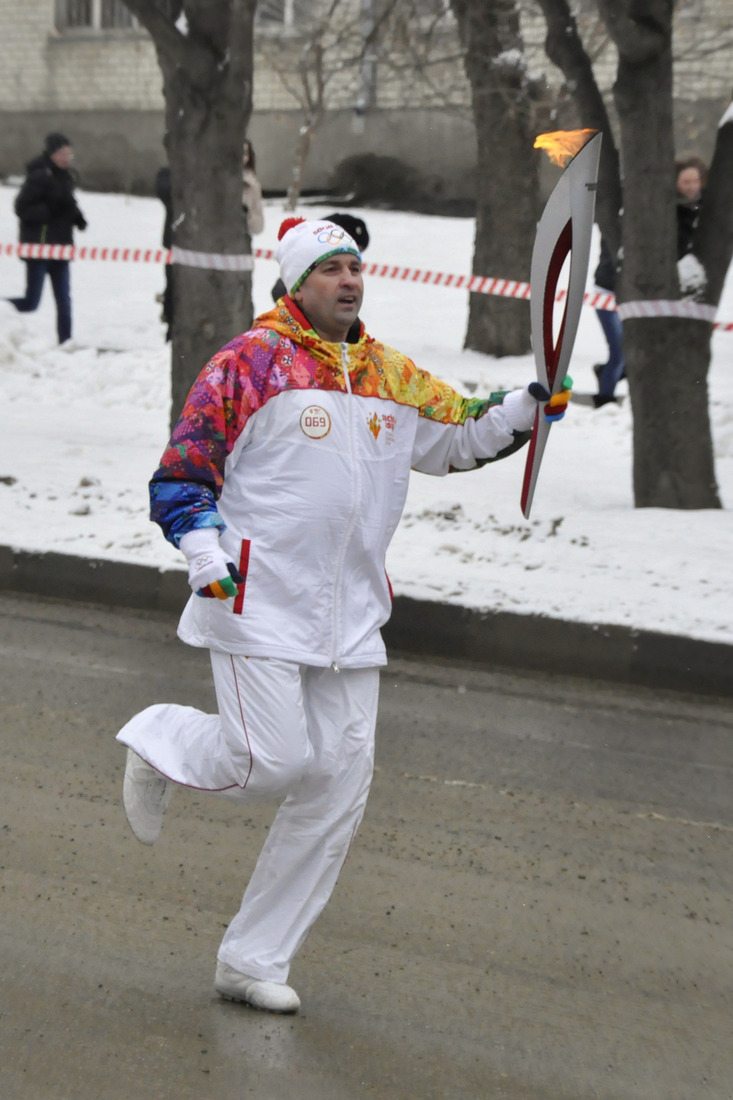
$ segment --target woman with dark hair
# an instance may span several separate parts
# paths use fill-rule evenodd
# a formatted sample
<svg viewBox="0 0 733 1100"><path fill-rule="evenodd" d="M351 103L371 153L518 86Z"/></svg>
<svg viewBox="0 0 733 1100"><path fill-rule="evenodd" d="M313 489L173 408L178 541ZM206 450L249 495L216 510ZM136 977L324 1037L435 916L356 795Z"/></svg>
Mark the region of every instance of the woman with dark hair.
<svg viewBox="0 0 733 1100"><path fill-rule="evenodd" d="M708 176L708 167L700 157L691 156L676 162L675 171L677 198L677 256L678 262L692 251L694 236L699 220L702 199ZM594 369L599 385L599 393L593 396L593 404L597 408L616 400L614 393L616 383L626 376L622 342L622 325L616 310L598 310L597 314L607 340L609 355L606 364L597 364ZM616 265L606 243L602 239L600 260L595 276L596 287L614 293L616 282Z"/></svg>
<svg viewBox="0 0 733 1100"><path fill-rule="evenodd" d="M693 239L699 220L702 199L708 176L708 168L704 161L694 155L677 162L675 166L677 198L678 260L692 251Z"/></svg>

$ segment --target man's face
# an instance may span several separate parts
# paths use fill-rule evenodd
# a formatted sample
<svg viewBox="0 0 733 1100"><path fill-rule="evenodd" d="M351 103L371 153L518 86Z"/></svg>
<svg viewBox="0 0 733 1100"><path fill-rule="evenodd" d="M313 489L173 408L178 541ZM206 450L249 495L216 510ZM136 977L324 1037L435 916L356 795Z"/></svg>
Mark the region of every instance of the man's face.
<svg viewBox="0 0 733 1100"><path fill-rule="evenodd" d="M71 147L67 145L61 147L54 152L50 154L50 159L59 167L63 169L68 169L73 159L73 151Z"/></svg>
<svg viewBox="0 0 733 1100"><path fill-rule="evenodd" d="M310 274L294 295L294 299L308 318L321 339L332 342L342 342L359 313L363 297L362 261L356 256L344 253L335 255L321 262Z"/></svg>

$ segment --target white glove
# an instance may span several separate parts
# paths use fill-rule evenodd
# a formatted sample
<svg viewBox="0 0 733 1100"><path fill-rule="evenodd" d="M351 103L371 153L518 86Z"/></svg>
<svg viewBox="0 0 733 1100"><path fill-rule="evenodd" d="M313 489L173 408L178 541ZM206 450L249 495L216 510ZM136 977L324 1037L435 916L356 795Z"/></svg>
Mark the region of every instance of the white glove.
<svg viewBox="0 0 733 1100"><path fill-rule="evenodd" d="M547 420L553 422L562 418L566 410L571 394L572 381L567 375L563 382L563 390L551 397L547 390L538 382L533 382L523 389L509 392L504 398L502 404L507 425L513 431L526 432L533 428L538 405L545 403L544 414Z"/></svg>
<svg viewBox="0 0 733 1100"><path fill-rule="evenodd" d="M222 549L219 540L219 529L215 527L196 528L182 536L178 544L188 561L188 579L193 592L201 597L226 599L237 595L237 586L242 584L244 580L231 560Z"/></svg>

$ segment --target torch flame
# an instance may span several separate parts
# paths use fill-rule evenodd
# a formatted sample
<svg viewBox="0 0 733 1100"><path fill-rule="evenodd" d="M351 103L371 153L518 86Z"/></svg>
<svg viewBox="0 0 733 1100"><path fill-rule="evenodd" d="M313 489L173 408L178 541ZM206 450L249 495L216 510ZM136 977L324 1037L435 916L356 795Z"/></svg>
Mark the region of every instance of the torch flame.
<svg viewBox="0 0 733 1100"><path fill-rule="evenodd" d="M547 152L553 164L563 167L576 155L597 131L592 128L572 131L560 131L541 134L535 139L534 148L543 149Z"/></svg>

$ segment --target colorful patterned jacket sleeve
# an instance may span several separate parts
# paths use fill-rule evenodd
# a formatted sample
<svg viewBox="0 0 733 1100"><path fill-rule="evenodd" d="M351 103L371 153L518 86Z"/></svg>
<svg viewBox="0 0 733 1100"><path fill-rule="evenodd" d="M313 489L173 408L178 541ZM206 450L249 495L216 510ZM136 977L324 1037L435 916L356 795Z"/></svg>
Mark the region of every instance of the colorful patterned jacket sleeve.
<svg viewBox="0 0 733 1100"><path fill-rule="evenodd" d="M248 334L233 341L214 356L201 373L190 392L181 416L150 484L151 519L160 525L167 539L177 546L183 534L197 527L224 527L216 505L222 490L226 460L248 419L265 401L270 361L266 339L258 343Z"/></svg>

